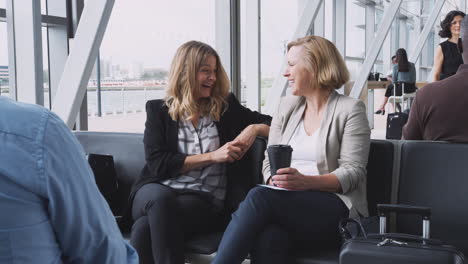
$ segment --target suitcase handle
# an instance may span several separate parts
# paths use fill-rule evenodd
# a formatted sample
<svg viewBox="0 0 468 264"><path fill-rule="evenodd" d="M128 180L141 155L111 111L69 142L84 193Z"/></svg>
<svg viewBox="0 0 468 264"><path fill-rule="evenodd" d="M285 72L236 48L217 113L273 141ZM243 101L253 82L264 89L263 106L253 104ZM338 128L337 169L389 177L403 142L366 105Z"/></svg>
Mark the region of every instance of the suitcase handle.
<svg viewBox="0 0 468 264"><path fill-rule="evenodd" d="M386 233L384 234L368 234L369 239L370 238L375 238L383 240L387 238L392 239L398 239L406 241L411 241L420 242L424 244L437 245L441 245L443 244L441 240L435 239L426 239L416 235L397 233Z"/></svg>
<svg viewBox="0 0 468 264"><path fill-rule="evenodd" d="M425 207L405 205L397 204L398 205L390 204L378 204L377 207L380 218L380 234L386 234L386 213L392 212L410 214L417 214L422 216L423 220L423 225L422 238L426 239L430 239L430 225L431 207Z"/></svg>
<svg viewBox="0 0 468 264"><path fill-rule="evenodd" d="M429 207L413 206L409 205L395 204L378 204L377 206L378 212L380 216L384 215L387 213L392 212L410 214L416 214L420 215L424 218L430 218L431 214L431 208Z"/></svg>

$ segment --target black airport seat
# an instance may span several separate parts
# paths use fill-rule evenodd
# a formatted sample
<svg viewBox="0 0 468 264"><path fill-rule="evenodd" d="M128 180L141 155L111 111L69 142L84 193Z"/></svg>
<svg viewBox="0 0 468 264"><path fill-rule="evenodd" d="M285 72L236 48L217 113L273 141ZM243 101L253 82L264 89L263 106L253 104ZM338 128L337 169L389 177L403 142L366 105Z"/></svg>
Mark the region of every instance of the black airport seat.
<svg viewBox="0 0 468 264"><path fill-rule="evenodd" d="M74 133L87 154L104 154L113 156L119 185L118 190L119 202L120 206L116 211L121 215L125 208L132 184L136 181L145 163L145 159L143 141L143 134L129 133L97 132L83 132L79 131ZM234 164L231 166L242 166L251 177L236 177L230 181L229 187L227 191L226 202L234 211L248 192L256 183L261 182L261 175L262 162L266 145L266 140L262 138L257 138L251 148L245 155L241 161ZM223 233L212 233L198 236L187 242L186 247L188 253L192 253L208 255L214 253L217 249ZM122 234L128 238L129 234ZM130 229L127 226L123 229Z"/></svg>
<svg viewBox="0 0 468 264"><path fill-rule="evenodd" d="M76 136L82 145L86 153L113 155L119 186L118 194L121 206L117 211L122 213L130 192L130 188L138 177L145 162L142 134L101 132L75 132ZM371 215L376 215L376 203L390 203L393 167L394 149L392 142L381 140L372 140L367 168L367 184L369 211ZM238 177L238 181L231 182L227 195L227 199L233 210L243 200L249 189L262 181L261 167L267 140L258 138L241 163L234 166L246 166L252 177ZM203 255L204 262L208 263L215 252L222 237L222 233L213 233L199 236L186 243L186 250L189 256ZM307 251L303 251L296 253L295 262L299 264L320 264L338 263L338 249ZM128 237L128 233L123 235Z"/></svg>
<svg viewBox="0 0 468 264"><path fill-rule="evenodd" d="M398 203L411 205L432 207L432 214L430 228L430 234L432 238L439 239L445 243L456 246L468 257L468 197L467 193L468 185L468 144L456 144L441 142L413 141L405 141L402 146L401 153ZM397 224L398 232L417 234L422 234L422 222L419 216L397 216Z"/></svg>

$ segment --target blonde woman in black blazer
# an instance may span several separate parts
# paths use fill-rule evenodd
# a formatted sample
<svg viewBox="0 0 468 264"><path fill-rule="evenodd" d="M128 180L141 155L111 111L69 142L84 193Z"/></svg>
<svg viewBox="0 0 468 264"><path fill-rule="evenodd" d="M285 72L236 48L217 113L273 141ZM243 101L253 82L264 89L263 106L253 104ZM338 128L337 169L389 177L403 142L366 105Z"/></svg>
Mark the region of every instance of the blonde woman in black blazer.
<svg viewBox="0 0 468 264"><path fill-rule="evenodd" d="M234 162L241 159L257 136L268 136L271 117L254 112L242 106L234 96L229 93L229 81L215 50L208 45L197 41L191 41L182 45L177 51L171 66L166 99L149 101L146 106L147 116L144 140L146 163L140 177L134 185L131 194L131 215L135 223L132 228L131 244L135 247L140 257L140 263L173 264L184 264L184 241L197 234L224 230L233 206L225 201L225 194L214 193L213 184L225 190L232 182L249 176ZM194 144L195 153L186 153L184 147L188 144ZM216 166L215 174L206 173L212 169Z"/></svg>

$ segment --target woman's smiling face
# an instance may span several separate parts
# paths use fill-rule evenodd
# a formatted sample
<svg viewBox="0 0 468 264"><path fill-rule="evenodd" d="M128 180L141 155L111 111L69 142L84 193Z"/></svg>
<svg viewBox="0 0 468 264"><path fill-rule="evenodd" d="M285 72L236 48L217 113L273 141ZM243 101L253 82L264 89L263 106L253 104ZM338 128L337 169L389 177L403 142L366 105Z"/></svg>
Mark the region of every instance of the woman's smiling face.
<svg viewBox="0 0 468 264"><path fill-rule="evenodd" d="M197 87L194 93L194 100L198 100L202 98L207 98L211 96L212 89L215 87L216 83L217 65L217 61L215 56L209 55L202 64L197 74Z"/></svg>
<svg viewBox="0 0 468 264"><path fill-rule="evenodd" d="M288 65L283 75L283 76L287 77L289 87L292 88L292 94L299 96L303 96L311 87L312 74L307 68L306 63L304 59L305 54L304 47L300 46L292 46L289 50L287 56L288 61Z"/></svg>

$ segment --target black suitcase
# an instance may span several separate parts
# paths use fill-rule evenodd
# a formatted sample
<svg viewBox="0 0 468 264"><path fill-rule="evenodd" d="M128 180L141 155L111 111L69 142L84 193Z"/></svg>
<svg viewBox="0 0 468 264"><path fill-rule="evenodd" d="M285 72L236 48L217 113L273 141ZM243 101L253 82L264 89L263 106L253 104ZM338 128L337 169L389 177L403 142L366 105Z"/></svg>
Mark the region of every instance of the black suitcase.
<svg viewBox="0 0 468 264"><path fill-rule="evenodd" d="M392 264L396 263L403 264L409 263L414 264L429 264L433 263L442 264L446 263L450 264L454 263L459 264L465 263L463 254L453 246L443 245L441 241L429 238L430 218L431 210L427 207L420 207L400 205L378 205L380 220L380 233L367 235L361 224L361 230L364 236L358 237L347 238L341 249L339 259L340 264L359 264L363 263L382 264ZM386 213L394 211L400 213L414 213L423 216L423 237L413 235L397 233L386 233ZM341 221L340 226L340 232L350 235L347 231L347 227Z"/></svg>
<svg viewBox="0 0 468 264"><path fill-rule="evenodd" d="M404 112L397 112L393 113L389 113L387 116L386 138L387 139L397 139L397 140L401 139L402 135L402 130L408 119L408 114Z"/></svg>

